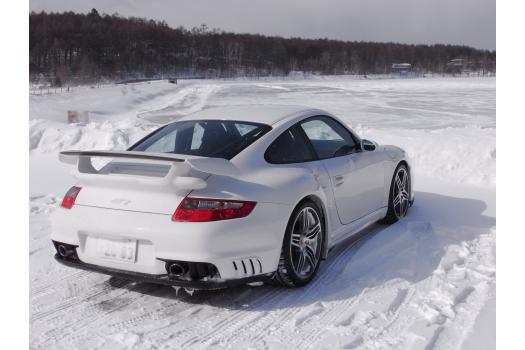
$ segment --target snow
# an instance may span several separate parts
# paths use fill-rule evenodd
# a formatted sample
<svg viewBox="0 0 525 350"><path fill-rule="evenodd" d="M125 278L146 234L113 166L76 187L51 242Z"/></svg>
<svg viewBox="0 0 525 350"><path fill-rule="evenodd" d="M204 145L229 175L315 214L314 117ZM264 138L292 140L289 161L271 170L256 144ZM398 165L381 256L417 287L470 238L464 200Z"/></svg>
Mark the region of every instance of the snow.
<svg viewBox="0 0 525 350"><path fill-rule="evenodd" d="M30 342L32 348L82 348L148 349L152 348L287 349L293 348L330 349L477 349L495 348L496 271L495 262L496 232L496 157L495 78L449 78L358 80L347 77L324 77L306 80L225 81L213 80L182 82L178 85L158 82L76 89L68 93L30 97ZM56 160L57 152L66 149L124 149L162 123L207 107L251 103L301 104L325 109L339 116L361 135L382 144L396 144L406 149L414 163L416 202L405 219L391 226L374 225L361 234L338 246L321 266L318 277L308 286L295 290L266 286L246 286L220 291L196 291L191 293L162 286L132 282L61 266L52 259L49 216L73 181L69 174L72 169ZM66 125L67 110L89 111L91 121L86 125Z"/></svg>

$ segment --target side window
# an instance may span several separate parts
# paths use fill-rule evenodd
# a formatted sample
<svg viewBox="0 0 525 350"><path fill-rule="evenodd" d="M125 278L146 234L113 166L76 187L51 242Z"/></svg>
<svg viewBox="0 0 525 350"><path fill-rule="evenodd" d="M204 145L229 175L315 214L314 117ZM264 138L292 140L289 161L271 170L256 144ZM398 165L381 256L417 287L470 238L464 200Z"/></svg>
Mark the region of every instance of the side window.
<svg viewBox="0 0 525 350"><path fill-rule="evenodd" d="M349 131L338 122L331 118L322 116L321 116L308 119L300 124L314 148L319 158L323 159L341 156L354 152L357 148L355 141Z"/></svg>
<svg viewBox="0 0 525 350"><path fill-rule="evenodd" d="M270 163L280 164L289 163L297 163L316 160L316 157L302 132L295 125L281 134L268 148L265 153L265 159Z"/></svg>

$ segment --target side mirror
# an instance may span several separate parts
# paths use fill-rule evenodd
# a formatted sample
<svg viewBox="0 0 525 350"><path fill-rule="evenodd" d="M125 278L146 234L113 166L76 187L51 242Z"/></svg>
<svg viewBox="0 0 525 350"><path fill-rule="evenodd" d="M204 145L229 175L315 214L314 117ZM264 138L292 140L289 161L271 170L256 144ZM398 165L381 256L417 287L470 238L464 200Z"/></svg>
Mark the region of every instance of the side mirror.
<svg viewBox="0 0 525 350"><path fill-rule="evenodd" d="M364 139L362 140L361 141L361 149L365 151L374 151L377 147L378 145L373 141L372 141Z"/></svg>

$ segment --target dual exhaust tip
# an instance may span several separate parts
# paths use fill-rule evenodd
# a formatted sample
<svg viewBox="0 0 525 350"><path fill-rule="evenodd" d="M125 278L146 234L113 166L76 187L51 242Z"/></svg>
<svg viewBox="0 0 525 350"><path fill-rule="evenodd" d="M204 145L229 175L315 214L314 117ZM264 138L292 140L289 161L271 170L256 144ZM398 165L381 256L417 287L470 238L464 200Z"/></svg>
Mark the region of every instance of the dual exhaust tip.
<svg viewBox="0 0 525 350"><path fill-rule="evenodd" d="M188 267L188 263L184 262L176 261L166 261L166 269L168 273L169 277L177 278L186 275L189 271ZM61 258L66 259L78 259L76 251L76 246L54 241L55 246L58 254Z"/></svg>
<svg viewBox="0 0 525 350"><path fill-rule="evenodd" d="M166 265L166 269L170 277L180 277L186 274L188 270L187 265L188 264L177 262L167 262Z"/></svg>
<svg viewBox="0 0 525 350"><path fill-rule="evenodd" d="M76 246L62 243L58 242L53 242L55 243L55 247L59 256L62 258L67 259L78 259L76 251Z"/></svg>
<svg viewBox="0 0 525 350"><path fill-rule="evenodd" d="M165 268L167 272L169 279L183 280L188 281L210 280L214 278L220 278L217 268L211 263L195 262L172 260L163 260L165 263Z"/></svg>

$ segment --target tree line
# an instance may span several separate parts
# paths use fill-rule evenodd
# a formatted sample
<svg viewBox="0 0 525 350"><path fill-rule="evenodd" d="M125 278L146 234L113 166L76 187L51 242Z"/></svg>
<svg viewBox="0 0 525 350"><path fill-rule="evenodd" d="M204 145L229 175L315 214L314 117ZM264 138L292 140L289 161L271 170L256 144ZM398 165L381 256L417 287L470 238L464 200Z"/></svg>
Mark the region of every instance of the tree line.
<svg viewBox="0 0 525 350"><path fill-rule="evenodd" d="M383 74L391 72L393 63L410 63L413 71L421 73L447 73L449 60L461 58L468 62L470 69L485 72L495 72L496 51L480 50L465 46L453 45L417 45L393 43L358 42L323 39L286 38L253 34L237 34L209 28L204 25L190 29L182 27L172 28L165 22L133 17L126 18L119 15L100 14L94 9L88 14L69 12L59 13L31 12L29 16L29 48L30 52L29 69L31 79L36 80L44 78L56 85L67 83L85 83L103 80L115 81L133 78L168 77L227 77L250 76L284 76L296 71L309 72L315 74Z"/></svg>

